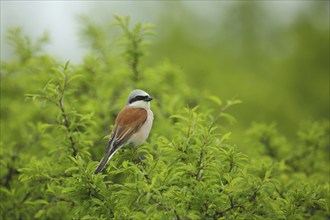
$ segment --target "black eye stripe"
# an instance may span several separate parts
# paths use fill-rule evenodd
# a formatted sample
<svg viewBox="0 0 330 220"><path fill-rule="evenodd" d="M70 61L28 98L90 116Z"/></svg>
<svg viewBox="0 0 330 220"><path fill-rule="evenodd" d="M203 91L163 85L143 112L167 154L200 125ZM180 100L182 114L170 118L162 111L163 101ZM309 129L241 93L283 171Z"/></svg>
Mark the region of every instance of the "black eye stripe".
<svg viewBox="0 0 330 220"><path fill-rule="evenodd" d="M135 97L131 99L130 99L129 103L133 103L133 102L141 100L145 100L148 96L137 96Z"/></svg>

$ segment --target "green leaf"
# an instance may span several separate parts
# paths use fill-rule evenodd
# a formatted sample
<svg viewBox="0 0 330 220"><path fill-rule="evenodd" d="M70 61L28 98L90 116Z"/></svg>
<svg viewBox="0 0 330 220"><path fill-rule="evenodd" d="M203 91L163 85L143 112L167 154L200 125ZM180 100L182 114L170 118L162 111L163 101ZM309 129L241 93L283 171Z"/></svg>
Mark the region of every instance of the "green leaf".
<svg viewBox="0 0 330 220"><path fill-rule="evenodd" d="M35 219L37 219L43 216L46 211L45 209L40 209L34 216Z"/></svg>
<svg viewBox="0 0 330 220"><path fill-rule="evenodd" d="M78 171L80 169L77 167L71 167L67 169L66 168L65 173L70 173L74 171Z"/></svg>
<svg viewBox="0 0 330 220"><path fill-rule="evenodd" d="M104 202L96 198L92 198L92 202L100 206L103 206Z"/></svg>
<svg viewBox="0 0 330 220"><path fill-rule="evenodd" d="M170 118L174 118L181 119L186 121L187 119L187 118L181 115L171 115Z"/></svg>
<svg viewBox="0 0 330 220"><path fill-rule="evenodd" d="M38 199L40 200L26 201L25 204L36 205L48 205L48 202L46 200Z"/></svg>
<svg viewBox="0 0 330 220"><path fill-rule="evenodd" d="M150 29L154 29L155 27L156 26L150 23L144 23L143 26L144 31L145 30Z"/></svg>
<svg viewBox="0 0 330 220"><path fill-rule="evenodd" d="M243 103L241 102L243 101L236 99L232 99L234 100L228 100L227 103L228 108L229 107L235 105Z"/></svg>
<svg viewBox="0 0 330 220"><path fill-rule="evenodd" d="M221 138L220 141L221 143L225 141L229 140L232 133L230 132L225 133Z"/></svg>
<svg viewBox="0 0 330 220"><path fill-rule="evenodd" d="M52 70L58 74L60 75L58 76L62 76L60 77L65 78L65 73L61 70L57 68L52 68Z"/></svg>
<svg viewBox="0 0 330 220"><path fill-rule="evenodd" d="M142 26L141 22L138 22L135 26L133 30L133 33L137 34L141 31L142 27Z"/></svg>
<svg viewBox="0 0 330 220"><path fill-rule="evenodd" d="M223 111L220 115L220 117L225 119L231 124L232 124L236 123L236 119L231 115L227 113L223 113Z"/></svg>
<svg viewBox="0 0 330 220"><path fill-rule="evenodd" d="M84 76L81 74L76 74L72 76L68 79L67 83L69 83L79 78L82 78Z"/></svg>
<svg viewBox="0 0 330 220"><path fill-rule="evenodd" d="M222 102L218 97L214 96L209 96L208 99L209 99L215 103L219 106L223 105L222 104Z"/></svg>
<svg viewBox="0 0 330 220"><path fill-rule="evenodd" d="M70 60L69 60L65 63L64 70L68 70L69 64L70 64Z"/></svg>

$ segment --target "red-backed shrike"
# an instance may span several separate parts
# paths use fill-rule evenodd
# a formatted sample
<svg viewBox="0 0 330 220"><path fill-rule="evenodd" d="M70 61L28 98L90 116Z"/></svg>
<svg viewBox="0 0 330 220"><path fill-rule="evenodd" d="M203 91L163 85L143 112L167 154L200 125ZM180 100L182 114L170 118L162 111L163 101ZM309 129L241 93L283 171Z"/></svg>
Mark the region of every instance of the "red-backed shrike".
<svg viewBox="0 0 330 220"><path fill-rule="evenodd" d="M136 89L131 92L126 103L125 107L121 110L117 116L114 127L112 131L108 142L106 148L105 156L99 164L94 174L96 174L102 171L105 167L105 166L114 154L122 147L131 143L134 147L140 145L146 140L150 132L152 126L153 120L153 114L150 108L150 102L152 99L149 94L142 90Z"/></svg>

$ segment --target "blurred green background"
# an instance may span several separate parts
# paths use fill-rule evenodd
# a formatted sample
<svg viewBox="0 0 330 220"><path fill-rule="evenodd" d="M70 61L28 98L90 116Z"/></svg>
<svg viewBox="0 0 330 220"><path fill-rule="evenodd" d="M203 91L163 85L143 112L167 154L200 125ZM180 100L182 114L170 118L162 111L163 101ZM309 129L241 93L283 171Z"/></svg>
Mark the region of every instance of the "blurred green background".
<svg viewBox="0 0 330 220"><path fill-rule="evenodd" d="M279 130L292 138L301 122L310 120L329 119L329 1L301 2L293 7L300 7L286 11L289 2L236 1L223 7L225 2L211 2L208 9L212 9L211 15L206 11L198 16L186 5L177 3L166 8L160 17L158 41L152 45L150 62L156 62L162 55L181 65L187 75L187 80L191 86L201 90L207 90L224 99L236 97L242 100L243 104L232 111L238 122L232 128L237 130L233 136L236 142L240 143L241 131L245 130L253 121L269 123L276 122ZM212 17L218 11L220 18ZM171 30L164 31L165 27Z"/></svg>
<svg viewBox="0 0 330 220"><path fill-rule="evenodd" d="M149 55L141 61L144 66L154 65L167 59L181 67L189 86L203 94L207 92L223 99L238 98L244 102L239 107L235 107L232 111L238 122L232 126L234 142L241 145L241 136L253 121L269 123L276 122L280 131L290 138L295 137L295 133L301 122L316 120L329 119L329 1L167 1L151 2L147 1L101 2L76 1L70 2L37 2L1 1L1 59L10 59L12 52L5 39L7 29L14 26L21 26L25 32L32 37L40 36L44 31L48 31L51 41L46 49L63 61L70 59L74 63L81 62L85 45L83 39L79 39L79 32L83 28L78 15L86 15L99 24L110 26L114 12L131 18L132 23L139 21L156 24L156 36L150 38Z"/></svg>

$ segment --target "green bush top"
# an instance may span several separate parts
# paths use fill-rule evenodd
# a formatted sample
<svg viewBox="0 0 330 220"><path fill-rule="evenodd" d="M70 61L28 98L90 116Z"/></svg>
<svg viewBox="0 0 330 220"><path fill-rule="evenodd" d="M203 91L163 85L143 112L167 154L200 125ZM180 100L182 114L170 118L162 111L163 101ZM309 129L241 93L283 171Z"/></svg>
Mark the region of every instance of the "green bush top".
<svg viewBox="0 0 330 220"><path fill-rule="evenodd" d="M237 146L230 141L231 132L225 128L236 120L228 111L233 105L240 104L239 100L224 101L213 95L195 90L186 84L181 68L168 61L161 61L151 68L142 65L152 25L139 23L131 27L128 18L115 16L115 23L109 29L95 25L84 17L85 28L82 34L90 48L81 65L59 64L57 60L42 52L42 46L48 39L44 36L34 43L23 35L20 29L10 30L8 38L15 49L17 59L1 63L1 175L1 219L118 219L329 219L329 122L320 121L304 124L298 132L297 142L291 143L277 131L275 124L253 124L247 132L249 143L245 146ZM137 154L129 146L122 149L112 158L104 174L93 175L94 171L103 154L107 137L116 115L123 105L129 92L135 88L142 88L153 96L152 109L155 115L154 125L148 141L137 149ZM111 43L111 31L119 27L124 34ZM241 149L252 152L249 156L243 154ZM144 159L139 161L139 154Z"/></svg>

